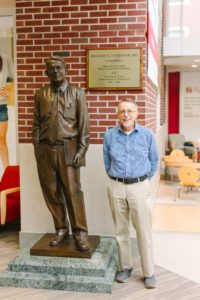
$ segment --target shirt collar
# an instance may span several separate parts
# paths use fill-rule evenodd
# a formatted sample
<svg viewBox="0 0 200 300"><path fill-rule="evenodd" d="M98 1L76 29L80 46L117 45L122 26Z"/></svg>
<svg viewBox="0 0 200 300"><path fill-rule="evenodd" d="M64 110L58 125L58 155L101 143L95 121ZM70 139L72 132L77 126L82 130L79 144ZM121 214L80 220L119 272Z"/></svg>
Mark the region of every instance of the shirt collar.
<svg viewBox="0 0 200 300"><path fill-rule="evenodd" d="M58 92L56 91L60 90L64 93L66 91L68 84L67 80L65 80L63 84L61 86L57 87L56 86L52 84L51 86L54 92Z"/></svg>

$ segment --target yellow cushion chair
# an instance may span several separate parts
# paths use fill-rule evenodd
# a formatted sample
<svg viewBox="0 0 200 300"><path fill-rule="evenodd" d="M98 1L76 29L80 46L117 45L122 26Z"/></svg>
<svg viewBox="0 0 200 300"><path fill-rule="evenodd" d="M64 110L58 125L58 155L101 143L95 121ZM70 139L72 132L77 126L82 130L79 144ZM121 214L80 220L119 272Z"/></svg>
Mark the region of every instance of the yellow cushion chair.
<svg viewBox="0 0 200 300"><path fill-rule="evenodd" d="M180 191L181 187L187 187L187 191L192 190L193 187L200 187L200 183L198 180L200 175L198 170L193 167L183 166L185 167L181 167L178 173L179 180L180 180L179 184L177 188L177 198L180 198Z"/></svg>

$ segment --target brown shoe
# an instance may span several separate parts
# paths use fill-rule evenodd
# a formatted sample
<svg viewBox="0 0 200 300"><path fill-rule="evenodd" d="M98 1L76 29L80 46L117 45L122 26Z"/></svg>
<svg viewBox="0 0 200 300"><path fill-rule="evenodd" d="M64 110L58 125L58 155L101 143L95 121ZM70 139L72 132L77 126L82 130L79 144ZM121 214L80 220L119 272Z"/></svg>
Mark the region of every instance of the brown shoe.
<svg viewBox="0 0 200 300"><path fill-rule="evenodd" d="M63 242L65 240L69 238L69 233L68 229L62 228L61 229L57 229L56 231L56 235L53 240L50 241L50 246L57 246Z"/></svg>
<svg viewBox="0 0 200 300"><path fill-rule="evenodd" d="M85 251L89 250L88 234L87 232L81 231L80 232L76 232L74 235L74 238L76 242L76 246L79 251Z"/></svg>

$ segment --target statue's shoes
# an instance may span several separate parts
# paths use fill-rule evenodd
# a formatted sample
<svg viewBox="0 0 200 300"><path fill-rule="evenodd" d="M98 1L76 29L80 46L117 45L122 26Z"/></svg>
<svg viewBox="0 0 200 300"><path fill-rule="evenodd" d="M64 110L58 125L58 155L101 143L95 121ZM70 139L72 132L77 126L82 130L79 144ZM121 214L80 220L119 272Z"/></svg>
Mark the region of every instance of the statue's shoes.
<svg viewBox="0 0 200 300"><path fill-rule="evenodd" d="M74 235L75 243L76 241L76 246L79 251L88 251L89 249L88 234L87 232L81 231L80 232L76 232Z"/></svg>
<svg viewBox="0 0 200 300"><path fill-rule="evenodd" d="M68 239L69 237L69 233L68 229L65 229L64 228L56 230L56 234L54 238L54 240L53 238L50 242L50 246L57 246L63 242L63 241Z"/></svg>

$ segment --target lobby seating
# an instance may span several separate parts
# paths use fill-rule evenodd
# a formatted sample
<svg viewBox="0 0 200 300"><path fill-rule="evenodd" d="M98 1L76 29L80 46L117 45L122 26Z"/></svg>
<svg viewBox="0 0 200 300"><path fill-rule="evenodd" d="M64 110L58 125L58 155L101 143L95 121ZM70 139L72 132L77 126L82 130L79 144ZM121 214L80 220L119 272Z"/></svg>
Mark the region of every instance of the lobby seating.
<svg viewBox="0 0 200 300"><path fill-rule="evenodd" d="M174 149L170 154L171 155L167 155L163 156L163 160L165 165L165 178L167 178L167 174L171 169L172 168L180 168L181 166L185 166L185 165L193 163L193 160L191 159L187 156L185 154L182 150L178 149ZM173 178L173 173L171 173L171 178Z"/></svg>
<svg viewBox="0 0 200 300"><path fill-rule="evenodd" d="M20 219L20 181L19 170L19 166L8 166L5 170L1 179L0 184L0 223L1 225L17 221Z"/></svg>
<svg viewBox="0 0 200 300"><path fill-rule="evenodd" d="M196 143L192 141L188 142L186 140L184 135L182 134L169 134L169 147L171 150L172 151L175 149L179 149L181 150L188 156L194 160L195 160L196 156Z"/></svg>
<svg viewBox="0 0 200 300"><path fill-rule="evenodd" d="M187 166L183 166L185 167L181 167L178 173L178 176L180 181L177 187L177 194L175 200L178 198L180 198L180 191L182 187L186 187L188 192L190 190L191 190L195 187L200 187L200 182L198 181L199 179L200 174L198 170L193 167Z"/></svg>

